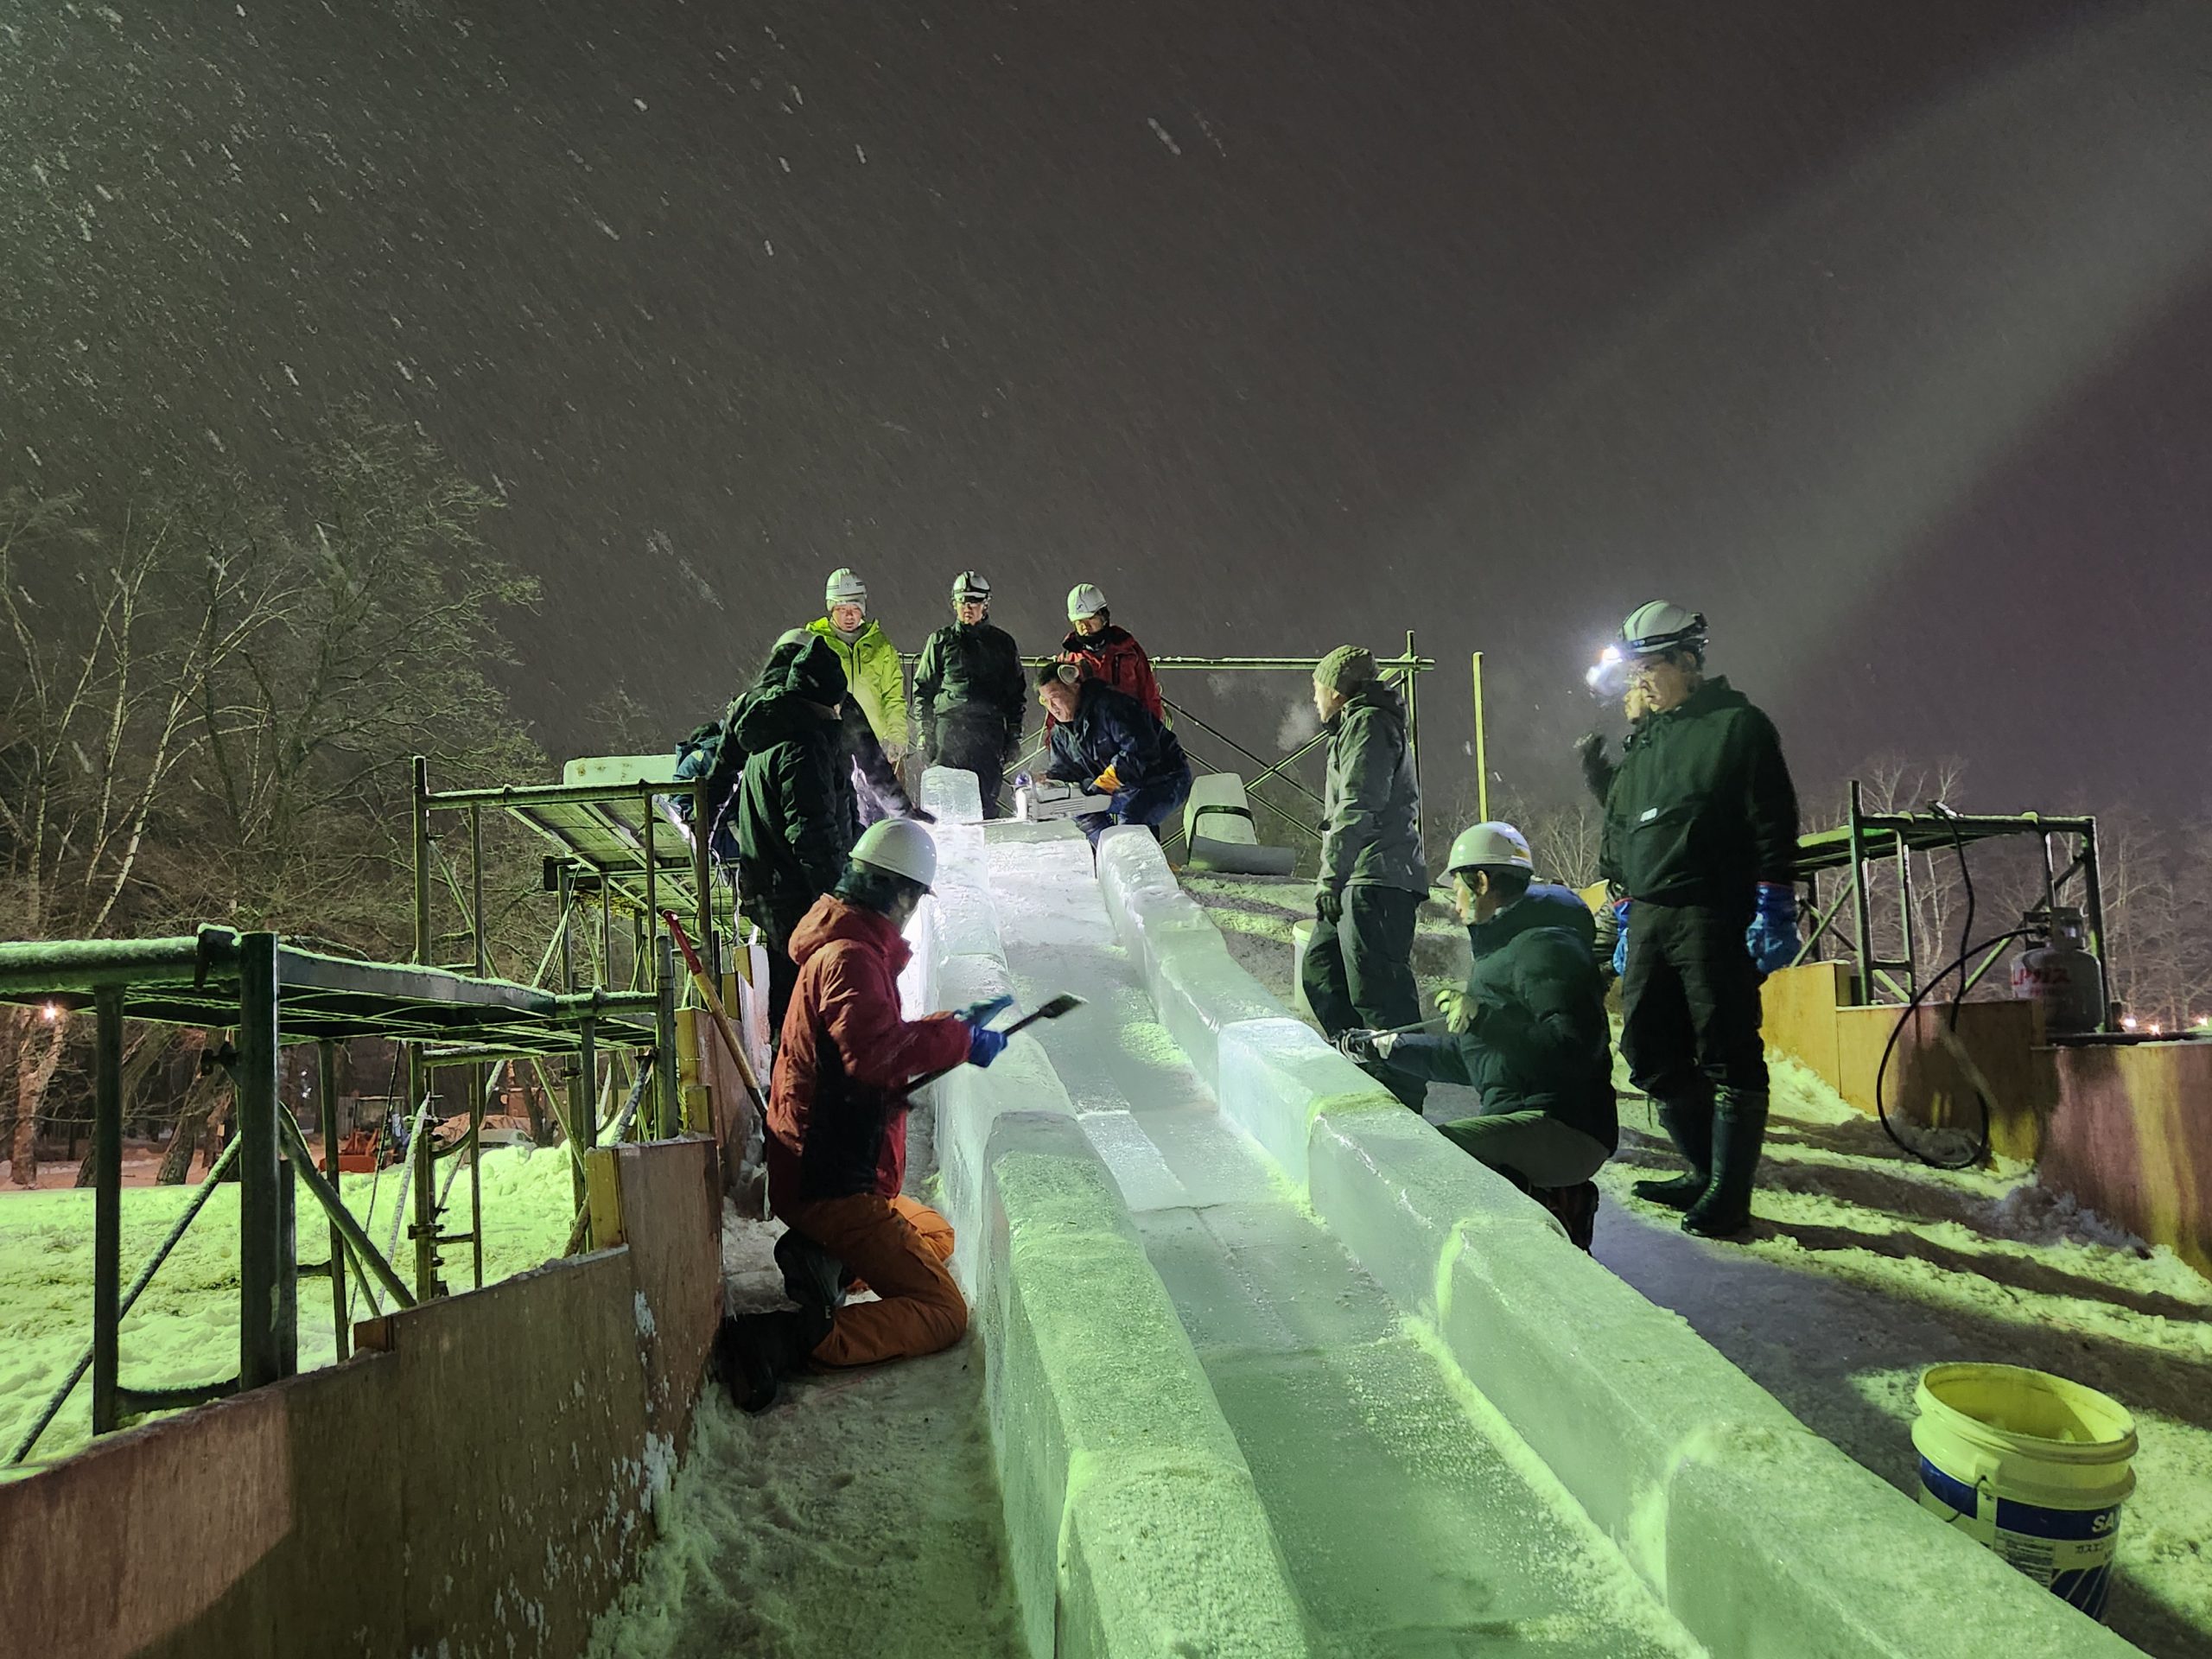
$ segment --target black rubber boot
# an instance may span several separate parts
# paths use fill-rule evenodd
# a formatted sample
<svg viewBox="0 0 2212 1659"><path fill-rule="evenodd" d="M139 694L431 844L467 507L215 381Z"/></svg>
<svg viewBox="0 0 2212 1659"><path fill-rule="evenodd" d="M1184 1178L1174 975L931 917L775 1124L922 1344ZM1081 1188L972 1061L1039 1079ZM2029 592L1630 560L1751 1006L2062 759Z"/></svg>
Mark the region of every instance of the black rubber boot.
<svg viewBox="0 0 2212 1659"><path fill-rule="evenodd" d="M776 1402L783 1378L804 1369L809 1355L828 1333L833 1319L827 1309L803 1308L724 1318L717 1332L711 1355L711 1369L735 1406L751 1414L765 1411Z"/></svg>
<svg viewBox="0 0 2212 1659"><path fill-rule="evenodd" d="M1600 1201L1599 1191L1595 1183L1587 1181L1567 1187L1529 1187L1529 1196L1560 1222L1573 1244L1587 1254L1593 1247L1595 1222Z"/></svg>
<svg viewBox="0 0 2212 1659"><path fill-rule="evenodd" d="M777 1242L773 1252L788 1298L800 1307L834 1310L842 1306L853 1276L844 1271L842 1262L810 1239L789 1230Z"/></svg>
<svg viewBox="0 0 2212 1659"><path fill-rule="evenodd" d="M1685 1173L1672 1178L1637 1181L1630 1189L1637 1198L1676 1209L1688 1210L1703 1198L1710 1185L1713 1153L1713 1113L1700 1104L1657 1102L1658 1116L1679 1153L1690 1166Z"/></svg>
<svg viewBox="0 0 2212 1659"><path fill-rule="evenodd" d="M1716 1107L1712 1183L1703 1197L1691 1207L1681 1224L1683 1230L1700 1236L1720 1237L1743 1232L1751 1219L1750 1200L1762 1147L1769 1103L1766 1095L1724 1091Z"/></svg>

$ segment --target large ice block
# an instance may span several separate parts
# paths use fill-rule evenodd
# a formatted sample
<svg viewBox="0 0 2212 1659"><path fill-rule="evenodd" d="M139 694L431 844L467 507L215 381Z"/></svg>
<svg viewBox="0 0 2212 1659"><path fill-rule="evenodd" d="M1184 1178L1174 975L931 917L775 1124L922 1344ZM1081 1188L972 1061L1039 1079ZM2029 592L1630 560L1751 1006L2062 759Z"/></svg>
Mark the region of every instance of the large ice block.
<svg viewBox="0 0 2212 1659"><path fill-rule="evenodd" d="M1445 1140L1433 1127L1385 1095L1330 1106L1317 1116L1309 1141L1308 1191L1314 1209L1389 1295L1410 1312L1430 1313L1438 1305L1440 1272L1470 1232L1510 1237L1536 1262L1586 1259L1567 1242L1558 1221L1504 1180Z"/></svg>
<svg viewBox="0 0 2212 1659"><path fill-rule="evenodd" d="M924 771L919 805L935 816L939 823L979 823L983 820L979 781L974 772L933 766Z"/></svg>
<svg viewBox="0 0 2212 1659"><path fill-rule="evenodd" d="M1025 1114L1002 1118L987 1151L989 1187L981 1318L991 1357L986 1388L1014 1570L1033 1653L1146 1656L1175 1652L1264 1656L1307 1654L1302 1613L1244 1462L1174 1312L1096 1156L1073 1122Z"/></svg>
<svg viewBox="0 0 2212 1659"><path fill-rule="evenodd" d="M1186 936L1218 933L1201 907L1181 890L1159 845L1147 832L1130 825L1108 830L1101 838L1097 855L1099 886L1116 936L1151 975L1154 953L1169 941Z"/></svg>
<svg viewBox="0 0 2212 1659"><path fill-rule="evenodd" d="M1219 1096L1218 1038L1224 1029L1246 1020L1287 1017L1283 1007L1230 955L1219 935L1209 924L1204 931L1182 935L1157 950L1148 964L1147 982L1160 1019L1207 1088Z"/></svg>
<svg viewBox="0 0 2212 1659"><path fill-rule="evenodd" d="M955 1275L971 1290L980 1265L971 1248L983 1214L984 1160L990 1135L1000 1119L1013 1113L1039 1114L1073 1120L1073 1110L1048 1058L1034 1039L1026 1034L1016 1037L990 1068L963 1067L949 1075L936 1089L935 1141L949 1219L953 1222L959 1247L954 1264Z"/></svg>
<svg viewBox="0 0 2212 1659"><path fill-rule="evenodd" d="M1383 1088L1303 1022L1286 1016L1246 1020L1223 1027L1217 1039L1217 1098L1220 1110L1269 1154L1294 1183L1302 1186L1307 1181L1309 1140L1316 1115L1332 1106L1387 1107L1397 1104Z"/></svg>
<svg viewBox="0 0 2212 1659"><path fill-rule="evenodd" d="M2006 1659L2121 1659L2139 1650L2050 1592L1963 1533L1945 1524L1830 1444L1802 1429L1786 1435L1743 1432L1679 1465L1667 1491L1665 1592L1671 1611L1702 1637L1714 1659L1751 1659L1770 1654L1836 1655L1839 1659L1929 1659L1954 1654L1996 1655Z"/></svg>

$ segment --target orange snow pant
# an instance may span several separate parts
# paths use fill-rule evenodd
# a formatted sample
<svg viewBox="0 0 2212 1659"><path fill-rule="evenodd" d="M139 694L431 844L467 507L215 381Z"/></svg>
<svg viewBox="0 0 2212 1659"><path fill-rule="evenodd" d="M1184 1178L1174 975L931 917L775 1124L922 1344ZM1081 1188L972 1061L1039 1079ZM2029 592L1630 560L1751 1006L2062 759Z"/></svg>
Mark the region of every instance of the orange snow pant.
<svg viewBox="0 0 2212 1659"><path fill-rule="evenodd" d="M805 1201L787 1206L782 1213L786 1224L836 1257L881 1299L874 1302L847 1303L837 1310L830 1334L811 1352L812 1362L823 1366L855 1366L934 1353L957 1343L966 1329L969 1311L944 1262L953 1248L953 1230L942 1216L908 1198L889 1200L870 1192L828 1200Z"/></svg>

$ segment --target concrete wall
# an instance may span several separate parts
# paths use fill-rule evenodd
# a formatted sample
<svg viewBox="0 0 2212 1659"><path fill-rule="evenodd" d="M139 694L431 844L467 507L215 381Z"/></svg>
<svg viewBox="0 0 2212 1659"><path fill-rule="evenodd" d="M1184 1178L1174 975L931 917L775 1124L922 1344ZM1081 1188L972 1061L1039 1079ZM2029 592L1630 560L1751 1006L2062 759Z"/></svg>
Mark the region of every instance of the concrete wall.
<svg viewBox="0 0 2212 1659"><path fill-rule="evenodd" d="M0 1491L0 1595L10 1651L60 1659L142 1654L179 1659L405 1655L556 1656L578 1651L650 1534L650 1507L671 1475L719 1311L720 1192L713 1147L703 1141L623 1148L613 1160L626 1243L358 1327L362 1351L347 1362L99 1441L79 1455Z"/></svg>
<svg viewBox="0 0 2212 1659"><path fill-rule="evenodd" d="M1331 1230L1398 1305L1432 1323L1455 1361L1715 1659L1932 1659L1972 1651L2020 1659L2089 1659L2134 1651L1808 1431L1672 1313L1656 1306L1567 1241L1550 1217L1393 1102L1311 1030L1282 1014L1249 1018L1250 988L1235 977L1191 974L1174 988L1194 1004L1179 1017L1211 1033L1220 1108L1274 1157ZM1099 857L1111 913L1134 957L1205 952L1162 888L1160 850L1141 833L1109 831ZM1172 930L1156 950L1143 936L1155 916Z"/></svg>
<svg viewBox="0 0 2212 1659"><path fill-rule="evenodd" d="M1876 1081L1884 1052L1904 1011L1897 1007L1851 1005L1852 976L1846 964L1823 962L1785 969L1770 977L1763 988L1764 1033L1768 1045L1802 1059L1852 1105L1871 1116L1876 1112ZM1994 1099L1990 1122L1992 1145L2004 1156L2032 1161L2037 1158L2059 1095L2056 1069L2043 1037L2038 1010L2024 1001L1968 1001L1960 1008L1955 1035L1988 1083ZM1980 1106L1973 1086L1940 1033L1951 1024L1948 1004L1923 1007L1897 1040L1885 1084L1891 1114L1913 1122L1974 1130L1980 1125Z"/></svg>
<svg viewBox="0 0 2212 1659"><path fill-rule="evenodd" d="M2212 1042L2153 1042L2140 1045L2064 1048L2054 1052L2061 1098L2043 1149L2038 1177L2044 1185L2072 1193L2086 1206L2155 1243L2166 1244L2200 1271L2212 1275Z"/></svg>

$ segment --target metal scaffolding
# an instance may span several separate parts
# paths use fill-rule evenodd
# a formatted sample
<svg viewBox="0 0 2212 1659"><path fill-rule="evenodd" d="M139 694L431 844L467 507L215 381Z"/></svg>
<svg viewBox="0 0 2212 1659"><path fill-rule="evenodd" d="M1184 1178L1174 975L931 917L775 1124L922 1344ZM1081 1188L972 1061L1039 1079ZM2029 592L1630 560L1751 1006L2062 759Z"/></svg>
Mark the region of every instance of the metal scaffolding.
<svg viewBox="0 0 2212 1659"><path fill-rule="evenodd" d="M423 966L348 960L286 944L276 934L208 926L188 935L132 941L0 943L0 1001L63 1012L91 1007L95 1014L93 1163L95 1200L93 1343L8 1460L22 1462L88 1369L92 1376L92 1433L111 1433L126 1411L180 1405L273 1382L297 1370L294 1175L315 1197L333 1230L329 1272L340 1357L348 1332L346 1272L375 1281L402 1306L439 1293L436 1247L466 1242L476 1249L480 1284L482 1213L473 1183L469 1232L440 1234L435 1199L426 1205L431 1135L417 1134L416 1281L411 1292L339 1198L335 1121L326 1116L322 1172L281 1096L281 1045L316 1041L326 1115L335 1097L335 1044L356 1037L397 1040L417 1059L432 1046L472 1057L572 1052L595 1033L642 1046L654 1042L657 999L650 993L567 995ZM236 1134L183 1216L125 1293L120 1275L123 1024L126 1019L212 1027L234 1033L219 1058L236 1083ZM118 1377L118 1325L233 1163L239 1183L240 1343L238 1379L182 1395L124 1389ZM481 1126L481 1093L477 1095L471 1128Z"/></svg>
<svg viewBox="0 0 2212 1659"><path fill-rule="evenodd" d="M1932 811L1877 813L1865 810L1861 783L1852 781L1847 822L1836 829L1803 836L1800 842L1796 872L1808 895L1805 908L1811 925L1796 960L1810 961L1847 913L1851 919L1851 950L1856 970L1858 1001L1871 1004L1885 991L1900 1004L1913 1001L1920 986L1914 927L1913 855L1952 851L1963 858L1967 846L1998 838L2034 836L2041 850L2045 909L2056 909L2078 886L2088 953L2096 958L2106 985L2111 985L2094 817L2024 814L1985 815ZM1900 904L1902 956L1885 958L1875 946L1870 924L1870 883L1885 861L1893 869ZM2011 939L2008 934L1966 971L1968 991L1986 975ZM1830 871L1849 871L1849 877L1823 908L1815 878ZM2098 1030L2112 1029L2109 999Z"/></svg>

